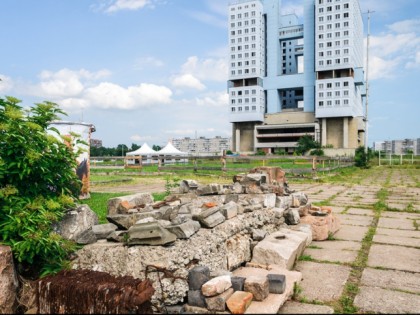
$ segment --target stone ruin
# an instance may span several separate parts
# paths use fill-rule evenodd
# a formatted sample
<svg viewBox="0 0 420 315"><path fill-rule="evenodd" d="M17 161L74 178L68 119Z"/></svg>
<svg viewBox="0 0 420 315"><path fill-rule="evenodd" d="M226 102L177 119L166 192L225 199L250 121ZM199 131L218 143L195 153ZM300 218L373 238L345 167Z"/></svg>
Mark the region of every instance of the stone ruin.
<svg viewBox="0 0 420 315"><path fill-rule="evenodd" d="M193 180L182 180L177 192L166 197L164 201L154 202L152 194L142 193L110 199L108 203L108 223L98 225L95 217L86 205L70 211L63 220L55 226L57 232L86 246L77 252L77 256L73 261L73 268L105 272L115 276L130 276L140 279L151 279L155 292L151 300L156 313L198 313L226 311L234 314L243 313L276 313L281 306L293 293L294 283L301 281L301 273L292 270L295 262L312 240L324 240L339 229L339 222L328 207L316 207L310 204L306 193L290 191L284 172L279 167L259 167L247 173L234 176L232 185L213 184L199 185Z"/></svg>

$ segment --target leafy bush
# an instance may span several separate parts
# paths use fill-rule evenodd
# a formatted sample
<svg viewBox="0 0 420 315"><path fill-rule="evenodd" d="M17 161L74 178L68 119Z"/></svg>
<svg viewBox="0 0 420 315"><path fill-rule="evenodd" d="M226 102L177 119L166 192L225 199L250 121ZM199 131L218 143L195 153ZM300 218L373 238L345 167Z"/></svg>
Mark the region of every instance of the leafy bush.
<svg viewBox="0 0 420 315"><path fill-rule="evenodd" d="M355 166L362 168L368 168L369 164L369 154L367 153L366 152L364 147L361 146L357 148L355 152Z"/></svg>
<svg viewBox="0 0 420 315"><path fill-rule="evenodd" d="M311 136L307 135L300 137L298 141L298 145L295 152L296 152L297 155L303 155L312 149L321 149L321 147L320 143L314 140Z"/></svg>
<svg viewBox="0 0 420 315"><path fill-rule="evenodd" d="M324 156L324 152L323 149L317 148L318 149L314 149L310 151L310 155L319 156Z"/></svg>
<svg viewBox="0 0 420 315"><path fill-rule="evenodd" d="M51 223L60 219L66 210L74 205L75 200L80 192L81 184L75 172L77 164L76 157L80 152L73 152L71 145L76 144L78 140L75 135L76 142L67 138L61 141L50 133L59 131L49 126L51 122L58 119L58 114L65 114L59 108L57 104L49 102L39 103L29 109L24 109L19 105L21 101L11 96L4 99L0 98L0 243L11 246L14 256L21 265L35 273L58 271L66 261L67 256L74 248L74 243L65 240L51 229Z"/></svg>

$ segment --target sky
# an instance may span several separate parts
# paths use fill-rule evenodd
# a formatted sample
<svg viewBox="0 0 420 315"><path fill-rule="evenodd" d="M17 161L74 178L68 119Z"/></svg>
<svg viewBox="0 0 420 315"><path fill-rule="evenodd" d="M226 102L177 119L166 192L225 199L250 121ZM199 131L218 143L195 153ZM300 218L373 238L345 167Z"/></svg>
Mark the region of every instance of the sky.
<svg viewBox="0 0 420 315"><path fill-rule="evenodd" d="M227 7L229 0L0 0L0 97L13 96L21 100L24 107L45 101L56 102L68 115L62 120L91 123L97 128L93 138L102 140L105 147L114 147L120 144L134 144L165 145L170 139L188 137L231 137L232 126L229 122L227 86L228 68L228 38ZM375 141L414 138L420 138L420 0L359 0L362 12L372 11L369 62L369 146ZM282 0L281 5L282 14L296 13L303 22L303 0ZM367 14L363 14L364 29L367 36Z"/></svg>

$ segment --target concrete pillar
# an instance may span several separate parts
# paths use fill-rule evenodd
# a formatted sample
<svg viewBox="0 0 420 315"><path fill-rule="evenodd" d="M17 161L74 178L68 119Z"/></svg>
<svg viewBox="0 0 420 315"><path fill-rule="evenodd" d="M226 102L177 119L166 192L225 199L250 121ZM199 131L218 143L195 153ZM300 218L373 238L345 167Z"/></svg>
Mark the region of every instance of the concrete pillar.
<svg viewBox="0 0 420 315"><path fill-rule="evenodd" d="M236 130L236 137L235 152L240 152L240 130L238 127Z"/></svg>
<svg viewBox="0 0 420 315"><path fill-rule="evenodd" d="M322 129L321 144L322 146L326 146L327 144L327 120L328 119L324 118L322 120Z"/></svg>
<svg viewBox="0 0 420 315"><path fill-rule="evenodd" d="M347 117L343 118L343 148L348 148L349 140L349 135L348 131L349 127L349 122Z"/></svg>

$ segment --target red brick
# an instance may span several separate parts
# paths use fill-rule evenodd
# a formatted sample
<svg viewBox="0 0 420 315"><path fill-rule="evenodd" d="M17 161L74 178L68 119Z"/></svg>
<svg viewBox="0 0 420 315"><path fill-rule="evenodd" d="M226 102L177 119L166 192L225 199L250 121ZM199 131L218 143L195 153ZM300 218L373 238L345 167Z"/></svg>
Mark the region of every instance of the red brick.
<svg viewBox="0 0 420 315"><path fill-rule="evenodd" d="M226 303L229 310L232 314L244 314L247 308L248 308L252 301L253 297L252 293L248 292L241 291L237 291L233 293L233 294L227 301Z"/></svg>

